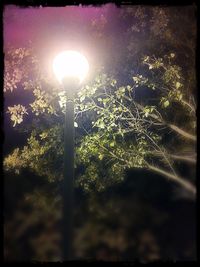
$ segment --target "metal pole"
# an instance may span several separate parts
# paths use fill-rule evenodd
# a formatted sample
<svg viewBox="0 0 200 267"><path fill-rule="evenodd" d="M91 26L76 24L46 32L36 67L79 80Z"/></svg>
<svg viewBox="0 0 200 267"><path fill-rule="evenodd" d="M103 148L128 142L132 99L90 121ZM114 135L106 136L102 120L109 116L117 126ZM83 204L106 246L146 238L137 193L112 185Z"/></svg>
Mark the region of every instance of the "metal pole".
<svg viewBox="0 0 200 267"><path fill-rule="evenodd" d="M63 240L62 247L62 253L63 261L67 261L72 260L73 256L72 246L73 236L73 199L74 177L74 102L72 96L70 100L69 98L66 103L65 123L64 136L64 178L62 191L63 195L63 221L62 242Z"/></svg>

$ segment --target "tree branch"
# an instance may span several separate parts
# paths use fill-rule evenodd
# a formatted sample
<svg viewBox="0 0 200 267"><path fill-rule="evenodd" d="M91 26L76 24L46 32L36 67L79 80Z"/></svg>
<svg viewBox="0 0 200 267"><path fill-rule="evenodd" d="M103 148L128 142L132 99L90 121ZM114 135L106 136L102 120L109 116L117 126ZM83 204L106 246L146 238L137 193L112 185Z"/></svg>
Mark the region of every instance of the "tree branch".
<svg viewBox="0 0 200 267"><path fill-rule="evenodd" d="M175 125L171 124L165 124L168 126L173 130L178 133L184 137L193 141L196 141L196 136L194 135L192 135L183 130Z"/></svg>
<svg viewBox="0 0 200 267"><path fill-rule="evenodd" d="M149 170L151 170L162 175L163 176L164 176L177 183L182 186L189 191L194 195L196 195L196 188L193 184L179 176L177 176L166 171L162 169L152 165L148 164L147 165Z"/></svg>
<svg viewBox="0 0 200 267"><path fill-rule="evenodd" d="M180 101L185 105L190 108L193 113L195 113L195 108L189 103L185 100Z"/></svg>
<svg viewBox="0 0 200 267"><path fill-rule="evenodd" d="M178 161L187 161L185 162L196 164L196 154L193 153L192 155L177 155L169 154L169 151L167 154L168 157ZM160 152L154 152L150 151L149 154L151 154L153 156L158 157L162 157L162 153Z"/></svg>
<svg viewBox="0 0 200 267"><path fill-rule="evenodd" d="M153 114L149 114L149 116L156 120L164 125L168 126L170 128L174 131L178 133L180 135L186 138L187 139L189 139L193 141L196 141L196 136L189 133L175 125L171 124L169 124L162 119L157 116L158 115ZM137 107L141 110L145 109L144 108L143 106L137 103L135 103Z"/></svg>
<svg viewBox="0 0 200 267"><path fill-rule="evenodd" d="M176 160L189 162L195 164L196 164L196 158L187 156L175 155L171 155L173 154L169 155L170 158L171 156L171 158Z"/></svg>

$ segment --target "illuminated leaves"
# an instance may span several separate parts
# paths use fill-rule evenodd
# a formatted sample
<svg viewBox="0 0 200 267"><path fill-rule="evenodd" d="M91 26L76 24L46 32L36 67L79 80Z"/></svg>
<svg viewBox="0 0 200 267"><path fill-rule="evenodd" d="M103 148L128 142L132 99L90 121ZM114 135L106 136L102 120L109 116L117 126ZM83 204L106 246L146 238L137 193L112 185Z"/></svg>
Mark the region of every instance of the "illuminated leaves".
<svg viewBox="0 0 200 267"><path fill-rule="evenodd" d="M179 89L182 85L180 82L176 82L176 89Z"/></svg>
<svg viewBox="0 0 200 267"><path fill-rule="evenodd" d="M21 70L17 68L15 68L12 72L12 74L10 70L10 72L6 69L5 68L4 84L4 92L9 91L13 92L12 91L17 88L18 84L21 80L22 76L23 75Z"/></svg>
<svg viewBox="0 0 200 267"><path fill-rule="evenodd" d="M146 85L148 82L148 78L144 77L143 76L138 74L138 75L132 77L134 82L135 82L135 87L142 86L142 85Z"/></svg>
<svg viewBox="0 0 200 267"><path fill-rule="evenodd" d="M37 135L37 129L33 131L31 135L27 140L27 144L23 148L15 150L6 157L4 161L4 168L7 170L12 170L18 173L24 168L28 168L33 171L37 174L41 176L45 176L50 182L61 179L62 175L61 169L63 152L63 143L62 130L60 126L55 126L47 130L41 132Z"/></svg>
<svg viewBox="0 0 200 267"><path fill-rule="evenodd" d="M184 103L183 99L185 94L183 90L184 88L183 83L184 85L184 78L180 66L173 64L173 61L175 57L175 53L169 53L171 54L164 55L163 58L156 58L155 56L149 57L151 56L143 56L143 64L148 65L149 69L152 69L152 79L154 82L150 80L146 81L145 85L152 89L157 89L161 94L160 101L161 107L165 108L169 107L171 103L175 102ZM141 75L137 75L137 76L133 78L137 86L145 84L141 79ZM159 72L156 70L159 69ZM147 112L146 115L147 117Z"/></svg>
<svg viewBox="0 0 200 267"><path fill-rule="evenodd" d="M125 87L119 87L119 89L115 92L117 99L121 99L125 94Z"/></svg>
<svg viewBox="0 0 200 267"><path fill-rule="evenodd" d="M16 58L23 59L25 57L29 56L30 54L30 50L29 50L25 48L19 48L15 50L14 53L16 56Z"/></svg>
<svg viewBox="0 0 200 267"><path fill-rule="evenodd" d="M82 95L80 98L80 102L83 102L85 98L85 95Z"/></svg>
<svg viewBox="0 0 200 267"><path fill-rule="evenodd" d="M4 81L4 92L8 91L12 91L11 92L15 89L17 89L18 85L23 81L28 78L28 74L33 68L32 64L29 64L28 68L26 63L30 62L31 63L35 57L31 54L32 52L30 48L17 48L19 49L10 48L5 55L5 60Z"/></svg>
<svg viewBox="0 0 200 267"><path fill-rule="evenodd" d="M114 183L118 180L123 180L123 174L124 168L114 157L113 159L112 153L117 153L122 156L122 151L119 147L114 149L115 143L114 141L110 141L110 138L107 136L101 137L97 132L96 134L85 136L82 141L80 145L77 149L77 163L81 163L85 166L84 170L78 178L76 182L79 186L83 187L86 192L89 192L95 189L98 191L102 191L103 190ZM99 166L102 165L102 168Z"/></svg>
<svg viewBox="0 0 200 267"><path fill-rule="evenodd" d="M15 105L12 107L8 107L8 109L7 113L11 114L10 115L11 120L13 123L13 127L17 126L16 125L16 124L20 124L23 120L23 118L24 114L28 114L26 109L25 106L18 104L19 105Z"/></svg>
<svg viewBox="0 0 200 267"><path fill-rule="evenodd" d="M143 110L144 116L144 117L148 117L149 115L149 114L153 113L153 111L157 108L154 106L145 106Z"/></svg>
<svg viewBox="0 0 200 267"><path fill-rule="evenodd" d="M58 100L61 110L62 108L63 113L65 111L66 107L66 98L65 91L60 92L58 93L59 101Z"/></svg>
<svg viewBox="0 0 200 267"><path fill-rule="evenodd" d="M150 71L150 69L158 69L159 69L159 68L164 66L163 59L164 58L158 58L147 56L146 55L143 59L143 64L147 65Z"/></svg>
<svg viewBox="0 0 200 267"><path fill-rule="evenodd" d="M116 86L117 82L114 78L111 82L111 86L114 86L112 87Z"/></svg>
<svg viewBox="0 0 200 267"><path fill-rule="evenodd" d="M165 108L169 106L169 101L167 100L163 102L163 105Z"/></svg>
<svg viewBox="0 0 200 267"><path fill-rule="evenodd" d="M17 148L11 153L13 154L10 154L5 158L3 163L5 170L11 170L11 169L17 174L19 174L20 169L24 166L24 162L22 158L21 160L20 153L20 152L19 148Z"/></svg>
<svg viewBox="0 0 200 267"><path fill-rule="evenodd" d="M32 110L35 114L37 116L45 112L52 114L54 113L54 109L53 109L52 105L49 104L49 98L48 94L44 94L46 93L38 88L37 88L33 90L33 93L35 97L36 98L34 102L30 104Z"/></svg>
<svg viewBox="0 0 200 267"><path fill-rule="evenodd" d="M44 139L47 138L48 134L48 133L49 132L43 132L39 135L42 141Z"/></svg>
<svg viewBox="0 0 200 267"><path fill-rule="evenodd" d="M170 104L169 100L165 97L161 97L160 103L163 108L167 108Z"/></svg>
<svg viewBox="0 0 200 267"><path fill-rule="evenodd" d="M113 141L110 143L110 147L114 147L116 143Z"/></svg>

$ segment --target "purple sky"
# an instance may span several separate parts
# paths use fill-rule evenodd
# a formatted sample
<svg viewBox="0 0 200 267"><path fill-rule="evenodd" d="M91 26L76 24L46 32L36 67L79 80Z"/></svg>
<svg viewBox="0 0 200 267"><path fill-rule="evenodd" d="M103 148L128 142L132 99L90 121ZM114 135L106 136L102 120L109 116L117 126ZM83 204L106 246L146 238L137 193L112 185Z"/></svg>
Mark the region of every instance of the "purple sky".
<svg viewBox="0 0 200 267"><path fill-rule="evenodd" d="M104 14L112 9L113 13L116 8L114 5L108 4L101 7L78 7L74 6L60 7L55 7L33 8L32 7L22 8L12 5L6 6L4 12L4 37L5 45L9 42L14 43L18 45L25 44L28 39L33 39L44 38L49 29L50 31L58 34L62 32L66 25L68 27L69 25L79 27L75 30L80 30L83 26L93 19L98 18L102 14Z"/></svg>
<svg viewBox="0 0 200 267"><path fill-rule="evenodd" d="M111 48L107 42L105 45L104 40L96 40L91 34L91 24L93 20L99 20L102 15L107 18L106 29L109 35L114 35L119 34L116 24L117 20L118 20L117 15L120 9L113 4L107 4L100 7L87 6L87 7L70 6L64 7L53 7L31 8L33 7L22 8L12 5L6 6L4 10L4 24L3 28L4 38L4 47L5 51L9 44L16 47L20 47L27 46L30 40L38 53L41 60L46 68L57 53L65 49L69 49L78 50L84 54L90 61L93 66L97 63L104 66L107 56L114 52L112 46Z"/></svg>

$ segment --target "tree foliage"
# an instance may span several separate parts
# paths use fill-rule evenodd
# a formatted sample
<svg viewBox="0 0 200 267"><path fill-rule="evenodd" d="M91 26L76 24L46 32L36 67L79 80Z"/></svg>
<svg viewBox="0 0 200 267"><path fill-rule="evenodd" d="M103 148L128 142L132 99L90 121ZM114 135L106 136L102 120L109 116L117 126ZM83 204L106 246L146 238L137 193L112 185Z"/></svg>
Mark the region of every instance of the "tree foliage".
<svg viewBox="0 0 200 267"><path fill-rule="evenodd" d="M195 131L196 131L195 101L184 86L184 79L180 67L173 62L175 54L171 53L161 58L146 56L141 59L142 73L132 77L132 83L120 86L116 79L105 74L101 74L90 84L83 87L75 100L75 107L76 125L82 132L77 138L77 166L84 165L85 173L80 175L78 179L86 190L95 186L100 190L115 182L123 180L123 171L130 168L145 168L159 173L195 193L195 189L188 179L184 179L179 175L175 165L177 159L195 163L195 152L192 146L196 139ZM24 148L15 150L13 154L8 156L5 160L5 165L7 169L14 167L15 171L19 172L20 167L29 167L41 175L45 175L52 181L58 179L62 176L62 165L63 145L62 122L47 128L41 126L33 130ZM64 114L66 100L65 92L61 91L57 96L38 88L33 90L34 102L29 104L29 108L36 116L40 115L47 118L53 115L56 121L58 114ZM14 125L22 123L23 115L27 113L28 108L19 105L8 108ZM143 96L149 96L141 100L136 95L142 91ZM173 136L173 140L165 142L169 135ZM176 120L170 115L176 112ZM183 119L187 125L182 127ZM176 142L175 150L171 145ZM16 166L12 162L19 162ZM101 164L106 167L101 169ZM179 148L179 154L175 153Z"/></svg>

